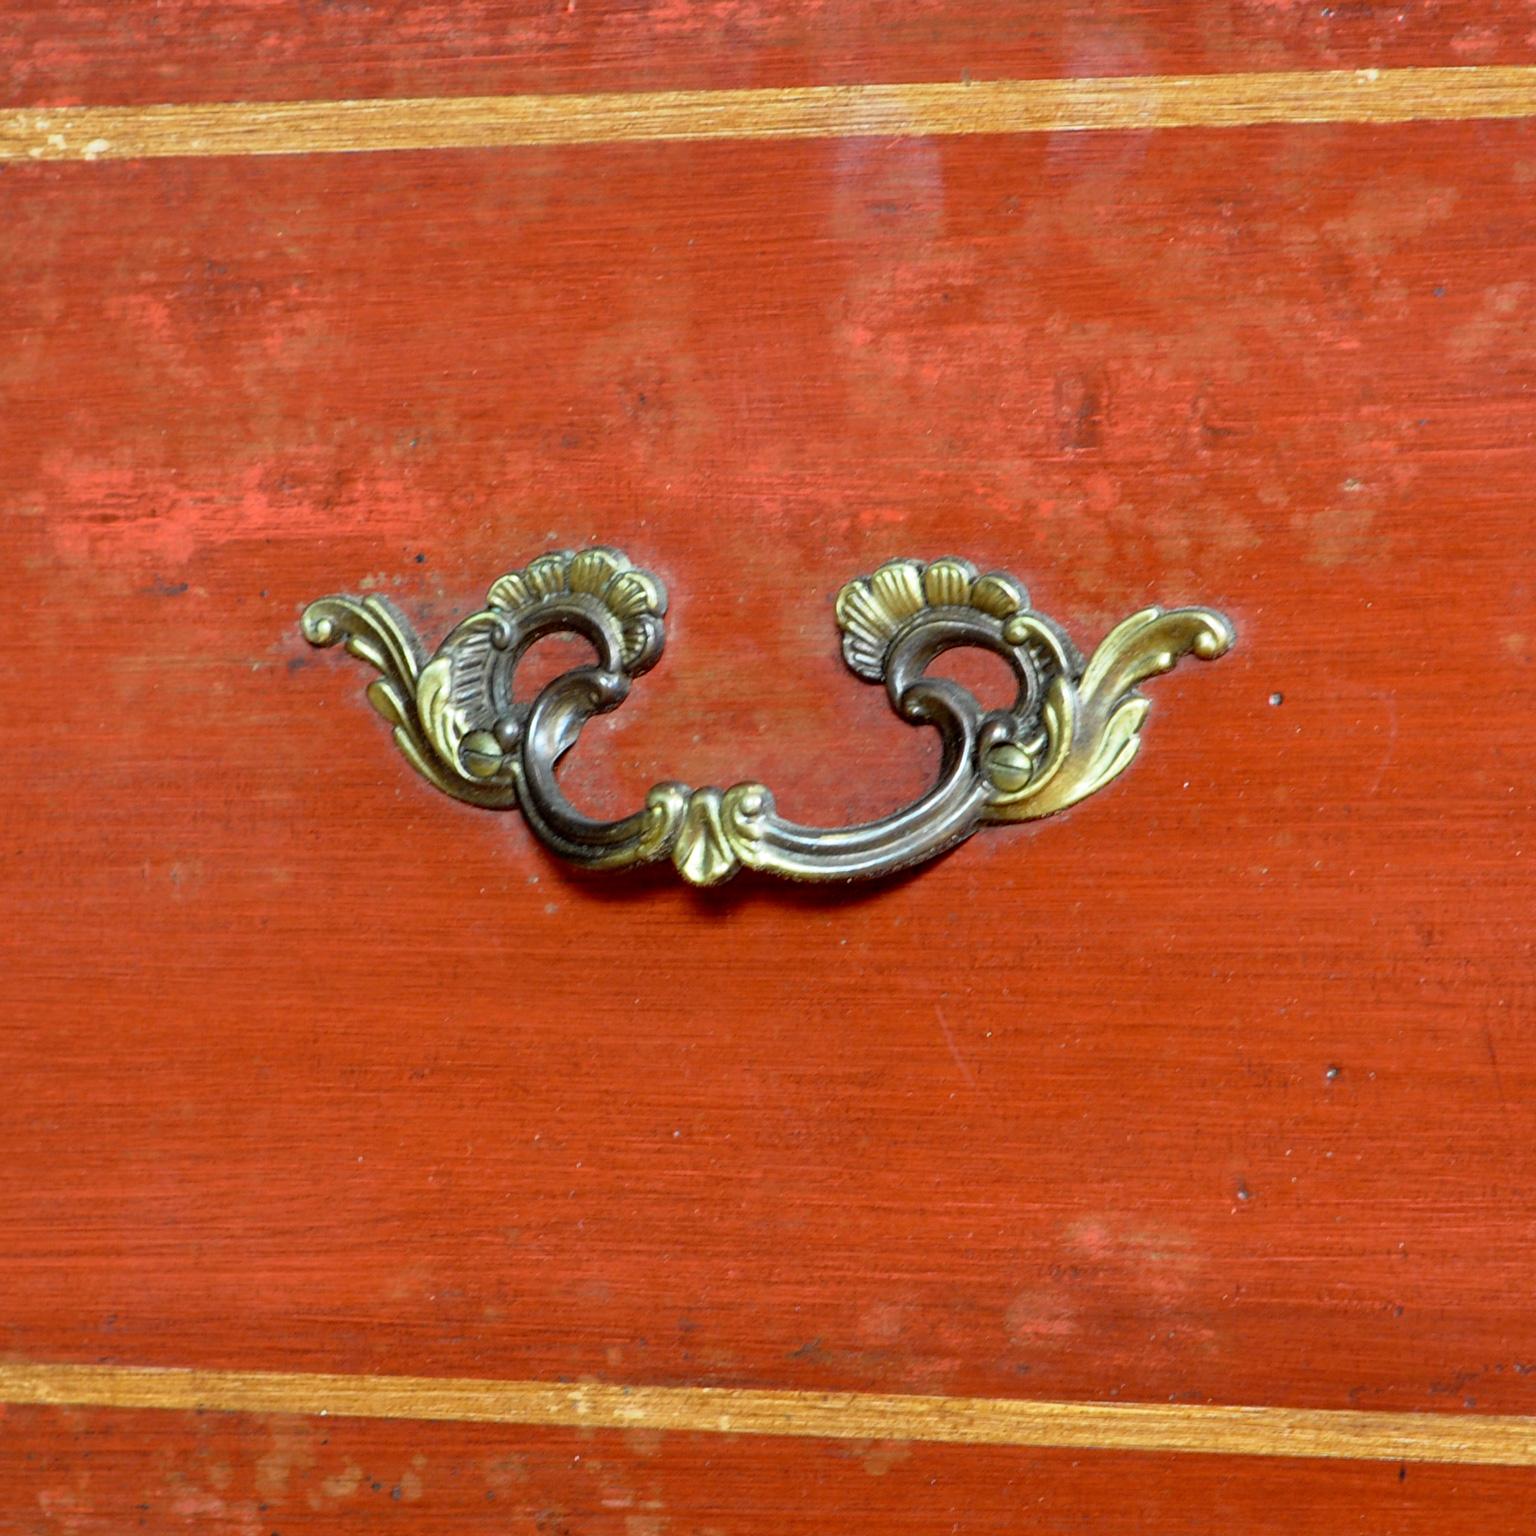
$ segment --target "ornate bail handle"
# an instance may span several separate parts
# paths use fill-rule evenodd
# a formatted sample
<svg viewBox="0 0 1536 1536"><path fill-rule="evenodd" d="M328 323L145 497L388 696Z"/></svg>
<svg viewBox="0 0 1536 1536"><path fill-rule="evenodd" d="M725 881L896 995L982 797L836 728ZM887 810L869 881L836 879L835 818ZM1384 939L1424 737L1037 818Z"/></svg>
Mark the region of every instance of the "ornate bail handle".
<svg viewBox="0 0 1536 1536"><path fill-rule="evenodd" d="M339 643L381 672L366 692L415 770L444 793L477 807L520 810L541 840L562 858L593 868L621 868L669 857L686 880L702 886L723 882L744 866L808 881L873 877L931 858L986 825L1036 819L1073 805L1120 774L1135 755L1149 704L1136 687L1188 655L1217 658L1234 643L1227 618L1206 608L1141 609L1114 628L1087 663L1056 623L1029 608L1024 587L1003 572L980 575L963 559L895 560L844 587L835 604L846 663L864 681L883 684L900 718L938 730L943 748L939 779L924 796L882 820L837 829L803 826L779 817L769 788L757 782L695 789L671 781L655 785L641 810L614 821L593 820L574 808L557 785L555 767L593 716L615 709L662 654L666 597L662 582L610 548L548 554L494 582L485 608L460 622L429 659L409 624L379 597L330 596L314 602L303 615L304 634L317 647ZM927 672L942 652L976 646L1002 657L1018 682L1012 705L989 712L963 685ZM597 663L569 669L529 699L514 688L519 661L535 641L556 631L581 635L596 649Z"/></svg>

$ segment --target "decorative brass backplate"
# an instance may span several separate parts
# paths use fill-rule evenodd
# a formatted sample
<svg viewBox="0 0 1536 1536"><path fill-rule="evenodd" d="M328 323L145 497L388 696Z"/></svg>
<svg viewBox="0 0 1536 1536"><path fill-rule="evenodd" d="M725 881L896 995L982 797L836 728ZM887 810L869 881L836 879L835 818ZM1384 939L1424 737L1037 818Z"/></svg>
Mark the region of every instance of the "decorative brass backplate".
<svg viewBox="0 0 1536 1536"><path fill-rule="evenodd" d="M303 632L315 646L342 644L381 673L367 691L413 768L444 793L477 807L520 810L539 838L563 858L593 868L619 868L669 857L686 880L699 885L719 884L744 866L805 880L842 880L881 875L939 854L984 825L1035 819L1073 805L1120 774L1136 753L1149 703L1135 689L1186 655L1217 658L1234 642L1230 622L1212 609L1146 607L1115 627L1087 662L1054 622L1030 609L1024 587L1003 572L980 575L963 559L894 560L843 588L835 604L845 660L857 677L883 685L900 718L937 729L944 745L938 782L915 802L885 819L841 828L811 828L781 819L766 785L742 782L726 789L662 782L649 791L644 808L612 822L588 818L572 806L556 783L555 768L592 716L615 709L662 653L666 596L662 583L613 549L551 553L494 582L485 608L460 622L428 660L411 626L378 596L320 598L304 612ZM969 689L927 670L943 652L973 646L1001 656L1017 679L1017 694L1007 709L985 710ZM554 632L575 633L593 644L597 663L571 668L528 699L513 686L519 662L534 642Z"/></svg>

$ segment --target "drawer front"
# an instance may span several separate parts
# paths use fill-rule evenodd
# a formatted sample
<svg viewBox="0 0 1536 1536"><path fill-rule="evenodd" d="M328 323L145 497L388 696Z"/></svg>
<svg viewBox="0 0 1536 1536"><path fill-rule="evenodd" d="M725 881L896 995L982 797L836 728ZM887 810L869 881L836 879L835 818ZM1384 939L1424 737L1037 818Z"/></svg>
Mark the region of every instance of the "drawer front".
<svg viewBox="0 0 1536 1536"><path fill-rule="evenodd" d="M751 1532L1473 1530L1527 1506L1536 1447L1532 802L1536 87L1525 23L1448 3L1429 16L1188 5L639 6L401 6L382 19L297 7L9 8L0 133L4 630L0 1266L0 1530ZM455 804L416 775L363 695L365 668L306 642L300 616L326 592L385 599L435 646L504 572L587 545L619 546L668 587L666 656L568 755L559 784L594 817L633 812L656 781L770 784L785 816L830 827L890 814L933 782L940 745L845 667L833 604L845 582L902 556L1012 571L1085 651L1138 608L1205 603L1235 626L1231 654L1149 682L1145 748L1120 778L1059 817L987 833L895 879L804 887L753 872L697 890L666 864L627 873L572 869L518 815ZM999 667L958 654L935 664L1002 703ZM529 661L549 677L581 652L556 638Z"/></svg>

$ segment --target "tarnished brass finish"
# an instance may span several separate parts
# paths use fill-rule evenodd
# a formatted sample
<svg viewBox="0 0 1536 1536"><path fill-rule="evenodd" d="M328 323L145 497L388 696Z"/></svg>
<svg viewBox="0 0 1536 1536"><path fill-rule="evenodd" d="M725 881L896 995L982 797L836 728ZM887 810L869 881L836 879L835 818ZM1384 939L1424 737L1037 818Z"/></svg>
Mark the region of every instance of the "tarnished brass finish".
<svg viewBox="0 0 1536 1536"><path fill-rule="evenodd" d="M1035 819L1072 805L1118 776L1135 756L1149 703L1136 688L1189 654L1208 659L1224 654L1235 638L1226 617L1206 608L1142 609L1114 628L1087 662L1053 621L1030 609L1024 587L1005 573L983 574L960 559L892 561L844 587L835 604L845 660L857 677L883 685L901 718L937 729L943 746L939 778L926 794L886 819L840 828L809 827L781 819L766 785L745 782L723 789L662 782L650 791L642 808L613 822L588 818L568 803L554 773L590 718L618 707L663 650L666 595L661 582L610 548L548 554L493 584L485 608L460 622L428 660L410 625L379 597L328 596L310 605L303 618L304 635L315 645L341 644L381 673L367 691L412 766L438 789L472 806L520 810L543 843L574 864L615 869L669 857L686 881L715 885L745 866L807 881L876 877L937 855L984 825ZM1018 689L1008 708L986 711L968 688L927 671L944 652L965 646L992 651L1011 667ZM572 668L526 699L514 690L517 666L531 644L554 632L576 633L592 643L596 663Z"/></svg>

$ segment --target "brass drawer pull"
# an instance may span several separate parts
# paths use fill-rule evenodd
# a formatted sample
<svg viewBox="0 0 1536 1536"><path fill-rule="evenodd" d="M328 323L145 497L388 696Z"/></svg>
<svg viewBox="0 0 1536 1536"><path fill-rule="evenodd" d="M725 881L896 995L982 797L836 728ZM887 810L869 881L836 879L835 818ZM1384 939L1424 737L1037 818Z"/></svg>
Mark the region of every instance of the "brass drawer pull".
<svg viewBox="0 0 1536 1536"><path fill-rule="evenodd" d="M569 861L596 868L619 868L669 857L686 880L699 885L719 884L744 866L805 880L839 880L877 876L935 856L982 826L1033 819L1071 806L1119 775L1133 758L1149 703L1135 689L1188 654L1214 659L1231 647L1234 631L1225 617L1207 608L1141 609L1114 628L1087 663L1056 623L1029 608L1023 586L1005 573L983 574L962 559L896 560L842 588L835 605L847 664L862 680L883 685L902 719L936 728L944 743L939 778L929 791L887 819L841 828L805 827L779 817L770 789L757 782L695 789L672 781L655 785L641 810L611 822L587 817L573 807L558 786L554 769L591 717L618 707L663 651L666 596L662 582L609 548L547 554L494 582L485 608L460 622L428 660L411 626L379 597L330 596L312 603L302 618L305 637L318 647L339 643L382 673L367 691L411 765L438 789L473 806L520 810L543 843ZM967 687L926 672L942 652L976 646L1002 657L1017 679L1017 696L1007 709L986 711ZM598 661L570 669L528 699L514 689L518 661L537 640L554 632L574 632L594 645Z"/></svg>

